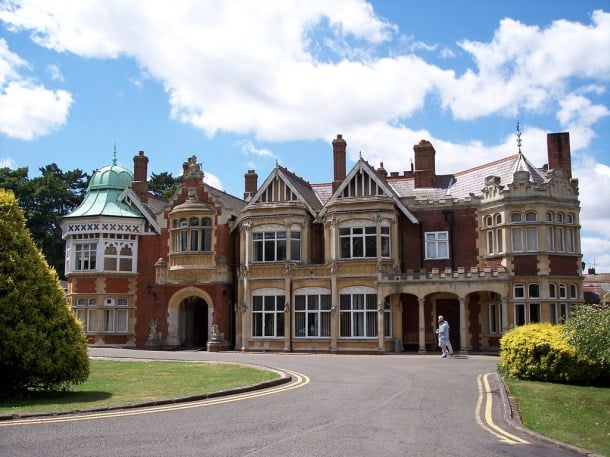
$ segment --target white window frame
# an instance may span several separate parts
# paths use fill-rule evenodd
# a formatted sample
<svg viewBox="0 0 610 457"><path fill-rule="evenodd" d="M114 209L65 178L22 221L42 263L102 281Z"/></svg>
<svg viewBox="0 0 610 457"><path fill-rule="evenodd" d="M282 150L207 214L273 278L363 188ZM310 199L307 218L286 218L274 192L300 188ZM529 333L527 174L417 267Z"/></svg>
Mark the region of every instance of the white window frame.
<svg viewBox="0 0 610 457"><path fill-rule="evenodd" d="M519 326L527 324L527 307L526 303L514 303L514 325Z"/></svg>
<svg viewBox="0 0 610 457"><path fill-rule="evenodd" d="M572 228L566 228L565 235L565 242L566 252L570 253L574 253L575 251L575 242L574 229Z"/></svg>
<svg viewBox="0 0 610 457"><path fill-rule="evenodd" d="M251 310L252 308L252 325L251 330L253 338L274 338L283 339L285 334L284 326L286 303L284 290L278 289L260 289L253 292Z"/></svg>
<svg viewBox="0 0 610 457"><path fill-rule="evenodd" d="M301 260L301 232L297 230L288 230L284 227L278 228L266 226L259 228L252 233L252 261L258 263L284 262L288 259L297 262Z"/></svg>
<svg viewBox="0 0 610 457"><path fill-rule="evenodd" d="M554 227L550 226L549 225L546 229L547 251L554 251L554 238L555 240L554 231Z"/></svg>
<svg viewBox="0 0 610 457"><path fill-rule="evenodd" d="M360 226L345 226L339 228L339 258L344 259L373 258L377 258L377 231L375 225L362 225Z"/></svg>
<svg viewBox="0 0 610 457"><path fill-rule="evenodd" d="M541 298L540 287L541 286L537 283L531 283L527 285L527 288L528 298L533 299L537 299Z"/></svg>
<svg viewBox="0 0 610 457"><path fill-rule="evenodd" d="M569 287L569 295L570 299L575 300L578 298L577 286L574 284L570 284Z"/></svg>
<svg viewBox="0 0 610 457"><path fill-rule="evenodd" d="M538 230L536 226L528 226L525 228L526 240L526 248L527 252L534 252L538 251Z"/></svg>
<svg viewBox="0 0 610 457"><path fill-rule="evenodd" d="M494 335L502 333L502 303L489 303L488 313L489 321L489 333Z"/></svg>
<svg viewBox="0 0 610 457"><path fill-rule="evenodd" d="M176 218L172 220L173 253L203 253L212 252L213 248L213 241L214 227L212 217L207 216L192 216Z"/></svg>
<svg viewBox="0 0 610 457"><path fill-rule="evenodd" d="M526 288L524 284L514 284L513 289L513 297L516 299L525 299L526 295Z"/></svg>
<svg viewBox="0 0 610 457"><path fill-rule="evenodd" d="M378 337L377 326L377 294L375 288L355 287L353 288L347 288L340 291L339 299L340 339L369 339Z"/></svg>
<svg viewBox="0 0 610 457"><path fill-rule="evenodd" d="M511 247L513 252L524 252L523 233L523 227L511 227Z"/></svg>
<svg viewBox="0 0 610 457"><path fill-rule="evenodd" d="M504 252L503 241L503 229L496 229L496 249L497 253L502 253Z"/></svg>
<svg viewBox="0 0 610 457"><path fill-rule="evenodd" d="M85 242L78 242L73 244L74 258L74 271L97 271L97 257L98 241L89 241Z"/></svg>
<svg viewBox="0 0 610 457"><path fill-rule="evenodd" d="M425 250L425 260L450 259L449 239L449 235L448 231L436 231L434 232L425 232L424 236Z"/></svg>
<svg viewBox="0 0 610 457"><path fill-rule="evenodd" d="M331 291L327 289L317 288L303 288L295 291L294 300L294 329L293 333L295 338L329 338L331 335L331 320L332 298Z"/></svg>
<svg viewBox="0 0 610 457"><path fill-rule="evenodd" d="M493 254L494 252L494 233L492 230L488 230L487 233L487 254Z"/></svg>

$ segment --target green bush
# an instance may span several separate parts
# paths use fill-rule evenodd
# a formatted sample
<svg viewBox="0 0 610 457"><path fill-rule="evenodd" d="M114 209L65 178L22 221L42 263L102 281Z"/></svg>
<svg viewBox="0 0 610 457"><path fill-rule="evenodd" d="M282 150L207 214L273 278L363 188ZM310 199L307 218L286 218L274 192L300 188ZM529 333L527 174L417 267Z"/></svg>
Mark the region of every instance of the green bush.
<svg viewBox="0 0 610 457"><path fill-rule="evenodd" d="M578 353L575 347L569 344L566 338L562 337L562 326L548 323L536 323L514 328L505 334L500 341L500 361L498 365L499 371L508 376L522 379L573 384L599 384L603 379L603 370L595 361Z"/></svg>
<svg viewBox="0 0 610 457"><path fill-rule="evenodd" d="M583 305L574 306L563 328L563 335L571 345L575 347L579 353L584 355L592 359L598 363L606 370L606 374L610 377L610 305L606 304L596 305Z"/></svg>
<svg viewBox="0 0 610 457"><path fill-rule="evenodd" d="M86 342L80 327L69 307L55 271L49 267L41 252L37 249L25 225L25 219L12 193L0 188L0 396L6 397L24 394L32 390L64 390L87 379L89 372L89 362Z"/></svg>

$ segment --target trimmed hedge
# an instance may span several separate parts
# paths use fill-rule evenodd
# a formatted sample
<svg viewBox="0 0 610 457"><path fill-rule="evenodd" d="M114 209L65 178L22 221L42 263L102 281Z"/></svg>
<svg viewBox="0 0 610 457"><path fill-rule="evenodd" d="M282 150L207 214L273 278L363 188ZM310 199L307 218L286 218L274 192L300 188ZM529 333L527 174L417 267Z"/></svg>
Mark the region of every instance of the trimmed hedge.
<svg viewBox="0 0 610 457"><path fill-rule="evenodd" d="M497 369L503 374L521 379L584 385L605 383L604 369L593 360L580 354L562 335L562 326L548 323L536 323L517 327L506 333L500 341L500 361Z"/></svg>

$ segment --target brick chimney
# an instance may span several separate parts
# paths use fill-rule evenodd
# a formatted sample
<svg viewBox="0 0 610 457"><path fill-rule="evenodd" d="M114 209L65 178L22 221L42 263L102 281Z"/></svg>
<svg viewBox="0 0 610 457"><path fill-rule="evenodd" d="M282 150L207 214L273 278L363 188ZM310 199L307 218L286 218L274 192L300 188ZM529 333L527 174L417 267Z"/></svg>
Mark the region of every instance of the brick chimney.
<svg viewBox="0 0 610 457"><path fill-rule="evenodd" d="M432 187L435 180L435 149L429 141L425 140L421 140L418 145L414 145L415 167L414 173L415 179L415 188Z"/></svg>
<svg viewBox="0 0 610 457"><path fill-rule="evenodd" d="M380 164L380 167L376 170L379 176L385 181L387 181L388 175L388 173L386 169L384 168L383 163L382 161Z"/></svg>
<svg viewBox="0 0 610 457"><path fill-rule="evenodd" d="M258 176L254 170L248 170L248 172L244 175L245 183L244 200L248 200L254 196L257 191L257 182Z"/></svg>
<svg viewBox="0 0 610 457"><path fill-rule="evenodd" d="M133 157L134 165L134 178L132 186L133 189L142 201L147 202L148 198L147 168L149 159L146 155L145 157L144 151L139 151L138 155Z"/></svg>
<svg viewBox="0 0 610 457"><path fill-rule="evenodd" d="M549 169L562 170L565 172L568 179L572 177L571 168L571 158L570 145L569 132L563 132L559 133L551 133L547 134L547 143L548 163Z"/></svg>
<svg viewBox="0 0 610 457"><path fill-rule="evenodd" d="M334 193L345 179L346 175L346 141L343 139L341 134L337 134L337 138L332 141L333 151L334 179L333 178L332 189Z"/></svg>

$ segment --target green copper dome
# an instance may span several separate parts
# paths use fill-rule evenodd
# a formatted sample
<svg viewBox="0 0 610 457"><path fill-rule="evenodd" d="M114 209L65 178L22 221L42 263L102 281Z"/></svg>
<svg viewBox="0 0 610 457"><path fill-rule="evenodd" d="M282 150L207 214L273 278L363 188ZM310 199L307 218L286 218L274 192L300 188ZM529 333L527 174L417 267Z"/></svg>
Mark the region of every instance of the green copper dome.
<svg viewBox="0 0 610 457"><path fill-rule="evenodd" d="M131 186L133 181L133 173L127 169L117 165L114 159L112 165L106 166L99 169L95 172L89 183L85 197L82 203L71 213L64 217L71 218L98 216L137 217L142 217L141 213L119 199L119 197L123 191Z"/></svg>
<svg viewBox="0 0 610 457"><path fill-rule="evenodd" d="M97 170L92 177L88 187L89 190L100 189L118 189L123 190L129 187L133 181L133 176L130 170L114 164L112 165L106 166Z"/></svg>

